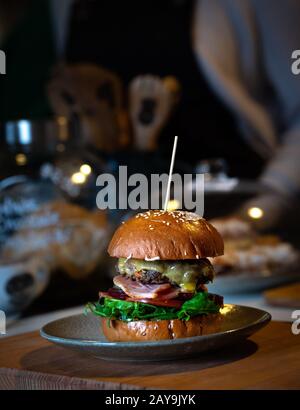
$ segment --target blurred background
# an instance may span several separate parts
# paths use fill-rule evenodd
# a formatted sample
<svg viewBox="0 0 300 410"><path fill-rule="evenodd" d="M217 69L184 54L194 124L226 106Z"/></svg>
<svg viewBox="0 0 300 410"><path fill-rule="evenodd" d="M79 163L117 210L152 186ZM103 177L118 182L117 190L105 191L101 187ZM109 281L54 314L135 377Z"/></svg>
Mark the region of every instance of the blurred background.
<svg viewBox="0 0 300 410"><path fill-rule="evenodd" d="M205 173L205 217L213 222L225 237L226 255L215 260L217 279L211 289L224 294L248 294L299 281L299 258L300 122L300 77L291 73L292 51L300 47L300 3L296 0L227 1L197 0L129 0L0 0L0 49L6 53L6 75L0 75L0 307L13 319L80 305L97 298L98 290L107 287L114 272L114 262L107 259L106 248L113 231L120 222L133 213L122 210L99 211L96 207L96 177L102 173L113 173L118 179L118 166L127 165L129 174L139 172L149 175L168 172L174 134L179 136L175 172L182 174ZM170 209L178 209L176 198L171 197ZM195 184L186 188L193 193Z"/></svg>

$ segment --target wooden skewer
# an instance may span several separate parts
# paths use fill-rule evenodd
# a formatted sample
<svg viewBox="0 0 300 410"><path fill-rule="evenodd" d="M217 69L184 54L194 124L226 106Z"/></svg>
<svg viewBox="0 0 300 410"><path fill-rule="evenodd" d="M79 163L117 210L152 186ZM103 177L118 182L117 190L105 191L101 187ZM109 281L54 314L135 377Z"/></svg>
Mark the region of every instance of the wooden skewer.
<svg viewBox="0 0 300 410"><path fill-rule="evenodd" d="M175 136L174 141L172 155L169 173L167 189L166 194L164 207L164 211L167 211L170 193L170 189L173 171L176 153L177 146L178 136Z"/></svg>

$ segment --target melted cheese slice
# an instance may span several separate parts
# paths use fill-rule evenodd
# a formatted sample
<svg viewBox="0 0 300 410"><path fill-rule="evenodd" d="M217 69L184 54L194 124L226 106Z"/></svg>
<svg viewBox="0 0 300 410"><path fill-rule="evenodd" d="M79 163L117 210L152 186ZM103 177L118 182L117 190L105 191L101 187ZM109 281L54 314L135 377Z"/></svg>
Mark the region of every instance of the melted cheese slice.
<svg viewBox="0 0 300 410"><path fill-rule="evenodd" d="M120 274L132 275L133 271L136 272L144 270L150 270L157 271L170 280L170 282L177 284L181 289L182 292L195 292L198 280L201 278L201 283L206 283L213 280L214 272L213 268L207 259L201 259L194 262L180 261L149 261L134 259L129 259L121 258L118 262L118 266Z"/></svg>

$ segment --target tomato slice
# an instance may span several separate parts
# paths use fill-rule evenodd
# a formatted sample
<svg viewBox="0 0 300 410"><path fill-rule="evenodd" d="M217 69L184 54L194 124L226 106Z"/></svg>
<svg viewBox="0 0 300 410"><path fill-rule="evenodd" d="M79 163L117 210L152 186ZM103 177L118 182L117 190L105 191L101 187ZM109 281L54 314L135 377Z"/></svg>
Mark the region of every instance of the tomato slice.
<svg viewBox="0 0 300 410"><path fill-rule="evenodd" d="M172 307L180 309L185 300L171 299L137 299L128 297L125 293L121 291L119 292L114 289L109 289L108 292L100 292L99 295L101 297L110 298L128 301L131 302L136 302L145 303L157 306Z"/></svg>

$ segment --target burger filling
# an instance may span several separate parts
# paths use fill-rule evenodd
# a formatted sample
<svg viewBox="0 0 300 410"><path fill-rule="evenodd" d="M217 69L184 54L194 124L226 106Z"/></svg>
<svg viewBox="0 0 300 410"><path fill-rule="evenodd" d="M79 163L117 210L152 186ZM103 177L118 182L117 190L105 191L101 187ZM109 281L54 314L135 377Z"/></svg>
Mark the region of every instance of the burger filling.
<svg viewBox="0 0 300 410"><path fill-rule="evenodd" d="M214 274L214 270L208 259L176 261L166 261L162 260L154 261L149 261L134 259L128 259L120 258L118 262L117 268L120 274L131 278L145 284L153 284L170 283L179 287L182 292L195 292L197 285L207 283L213 280Z"/></svg>
<svg viewBox="0 0 300 410"><path fill-rule="evenodd" d="M100 292L100 301L95 304L90 304L86 307L98 316L127 321L140 320L154 320L177 319L188 320L194 316L213 313L218 313L223 304L223 297L216 295L208 294L205 284L212 280L214 275L213 267L207 259L200 259L196 261L149 261L133 259L119 259L118 264L119 275L114 278L114 287L105 292Z"/></svg>

